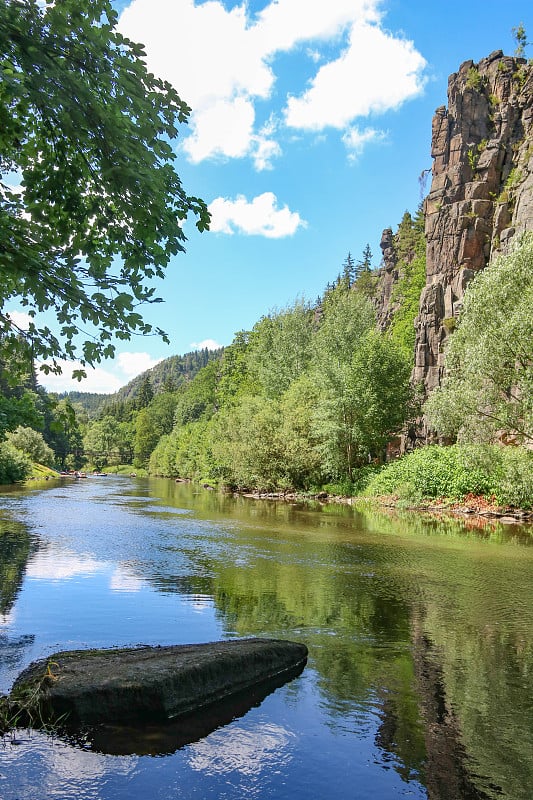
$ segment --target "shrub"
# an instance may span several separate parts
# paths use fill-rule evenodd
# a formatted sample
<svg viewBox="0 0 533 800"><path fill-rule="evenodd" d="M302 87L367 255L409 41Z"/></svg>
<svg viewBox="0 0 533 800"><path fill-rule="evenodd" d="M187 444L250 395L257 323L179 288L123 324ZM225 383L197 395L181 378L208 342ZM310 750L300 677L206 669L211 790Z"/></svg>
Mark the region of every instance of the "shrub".
<svg viewBox="0 0 533 800"><path fill-rule="evenodd" d="M369 483L364 495L394 495L401 499L408 499L412 501L442 497L460 500L469 494L480 495L495 499L498 504L526 508L533 508L533 452L521 447L503 447L496 445L454 445L447 447L432 445L418 450L384 467Z"/></svg>
<svg viewBox="0 0 533 800"><path fill-rule="evenodd" d="M8 443L0 443L0 485L10 484L24 479L31 473L31 461L26 455Z"/></svg>

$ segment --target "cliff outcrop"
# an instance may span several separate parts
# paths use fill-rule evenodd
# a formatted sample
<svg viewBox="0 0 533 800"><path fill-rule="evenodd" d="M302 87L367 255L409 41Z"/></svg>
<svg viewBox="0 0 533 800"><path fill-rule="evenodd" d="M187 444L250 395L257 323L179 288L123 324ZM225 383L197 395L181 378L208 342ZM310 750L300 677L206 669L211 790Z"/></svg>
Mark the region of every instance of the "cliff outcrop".
<svg viewBox="0 0 533 800"><path fill-rule="evenodd" d="M515 236L533 227L533 67L523 59L504 56L500 50L476 64L468 60L448 80L448 107L438 108L434 115L432 129L432 151L433 163L431 189L425 201L426 267L426 285L422 292L416 327L415 362L412 381L421 386L426 397L440 383L443 375L445 346L459 316L466 287L476 273L485 268L494 254L506 251Z"/></svg>

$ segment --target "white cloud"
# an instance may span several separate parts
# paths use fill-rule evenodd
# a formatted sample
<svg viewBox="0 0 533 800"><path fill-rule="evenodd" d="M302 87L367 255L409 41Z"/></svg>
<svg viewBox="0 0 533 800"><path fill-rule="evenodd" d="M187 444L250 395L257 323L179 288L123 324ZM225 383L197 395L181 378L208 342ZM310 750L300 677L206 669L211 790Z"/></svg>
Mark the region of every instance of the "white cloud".
<svg viewBox="0 0 533 800"><path fill-rule="evenodd" d="M163 359L153 359L147 352L121 352L116 356L116 360L118 367L128 380L130 380L143 372L152 368Z"/></svg>
<svg viewBox="0 0 533 800"><path fill-rule="evenodd" d="M386 138L385 132L377 130L373 128L368 128L361 131L357 127L353 127L346 130L342 138L343 142L348 150L348 157L350 161L354 162L359 158L367 144L374 142L383 142Z"/></svg>
<svg viewBox="0 0 533 800"><path fill-rule="evenodd" d="M124 380L120 380L117 376L110 371L99 367L95 368L84 367L77 361L57 360L62 370L61 374L57 375L50 373L46 376L44 372L38 372L38 379L40 384L49 391L59 393L71 391L110 394L116 392L124 384ZM72 371L77 369L85 369L88 377L79 381L72 378ZM40 362L36 366L40 368Z"/></svg>
<svg viewBox="0 0 533 800"><path fill-rule="evenodd" d="M310 88L299 97L290 97L285 111L287 126L312 130L321 130L326 127L344 128L356 118L397 108L406 100L420 93L423 87L422 71L426 62L409 41L396 38L375 26L364 23L353 26L348 47L337 60L329 62L321 67L313 80Z"/></svg>
<svg viewBox="0 0 533 800"><path fill-rule="evenodd" d="M287 206L277 209L277 197L271 192L266 192L248 201L245 196L240 195L234 200L221 197L217 198L210 204L209 209L211 216L211 231L232 234L237 231L249 235L260 235L269 238L280 238L293 235L299 227L305 227L306 223L297 212L291 212Z"/></svg>
<svg viewBox="0 0 533 800"><path fill-rule="evenodd" d="M73 391L108 394L112 394L138 375L159 363L163 359L155 359L146 352L129 352L125 351L117 354L115 359L106 362L107 368L83 366L79 361L57 360L62 372L59 376L52 373L46 374L40 370L38 374L39 383L49 391L59 393ZM88 376L80 381L71 378L73 370L84 369ZM37 367L39 368L42 362L38 362Z"/></svg>
<svg viewBox="0 0 533 800"><path fill-rule="evenodd" d="M190 345L191 348L195 350L201 350L206 348L209 350L215 350L219 349L223 346L214 339L207 338L198 343L192 342Z"/></svg>
<svg viewBox="0 0 533 800"><path fill-rule="evenodd" d="M184 149L189 155L192 162L197 163L209 157L219 155L229 157L244 157L250 150L255 118L255 113L253 105L248 99L238 97L231 100L219 100L197 111L193 118L192 125L192 135L185 141Z"/></svg>
<svg viewBox="0 0 533 800"><path fill-rule="evenodd" d="M7 312L7 315L14 325L21 330L28 330L30 323L33 321L31 316L26 313L12 310Z"/></svg>
<svg viewBox="0 0 533 800"><path fill-rule="evenodd" d="M272 115L269 120L260 130L257 136L253 136L253 158L256 169L260 171L272 168L272 159L281 155L281 149L279 145L273 138L274 133L276 132L277 124Z"/></svg>
<svg viewBox="0 0 533 800"><path fill-rule="evenodd" d="M264 101L278 103L277 110L288 127L316 130L331 127L343 129L357 117L393 108L422 91L425 62L412 43L384 31L380 10L382 0L328 0L327 4L304 0L272 0L255 17L245 1L228 11L220 0L134 0L120 16L120 29L127 36L146 45L148 69L169 81L192 108L190 132L182 145L190 160L197 163L212 157L234 158L251 157L257 170L270 168L273 158L281 154L279 139L283 126L266 130L259 112L272 110ZM297 53L300 46L302 55L316 64L316 73L309 87L302 84L302 72L296 68L290 74L292 97L275 96L277 53Z"/></svg>

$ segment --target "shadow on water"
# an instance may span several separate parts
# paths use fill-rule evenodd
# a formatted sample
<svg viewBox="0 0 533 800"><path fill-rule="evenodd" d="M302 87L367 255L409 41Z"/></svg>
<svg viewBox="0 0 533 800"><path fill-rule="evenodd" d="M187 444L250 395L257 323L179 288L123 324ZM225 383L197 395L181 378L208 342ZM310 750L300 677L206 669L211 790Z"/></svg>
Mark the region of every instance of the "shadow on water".
<svg viewBox="0 0 533 800"><path fill-rule="evenodd" d="M218 729L227 725L246 714L253 708L259 707L265 698L277 689L299 676L304 668L303 664L279 676L259 683L255 686L218 702L165 723L153 723L129 725L120 725L107 724L79 731L70 730L66 727L58 733L72 744L108 755L148 755L157 756L171 754L188 744L198 741Z"/></svg>

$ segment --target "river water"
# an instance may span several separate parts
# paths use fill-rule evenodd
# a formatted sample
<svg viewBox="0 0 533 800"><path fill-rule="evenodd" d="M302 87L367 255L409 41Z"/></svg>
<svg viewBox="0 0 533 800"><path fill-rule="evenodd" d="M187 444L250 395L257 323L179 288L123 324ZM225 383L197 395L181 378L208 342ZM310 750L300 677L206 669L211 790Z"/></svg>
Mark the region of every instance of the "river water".
<svg viewBox="0 0 533 800"><path fill-rule="evenodd" d="M0 744L0 799L5 800L117 800L197 798L336 798L397 798L530 800L533 790L533 536L527 528L333 506L287 504L236 498L159 479L129 479L109 476L59 483L42 490L13 490L0 495L0 692L7 692L18 673L33 660L66 649L124 645L193 643L254 635L298 640L309 645L309 662L303 673L199 740L182 746L170 732L137 731L134 743L117 739L104 747L74 744L54 734L18 729Z"/></svg>

